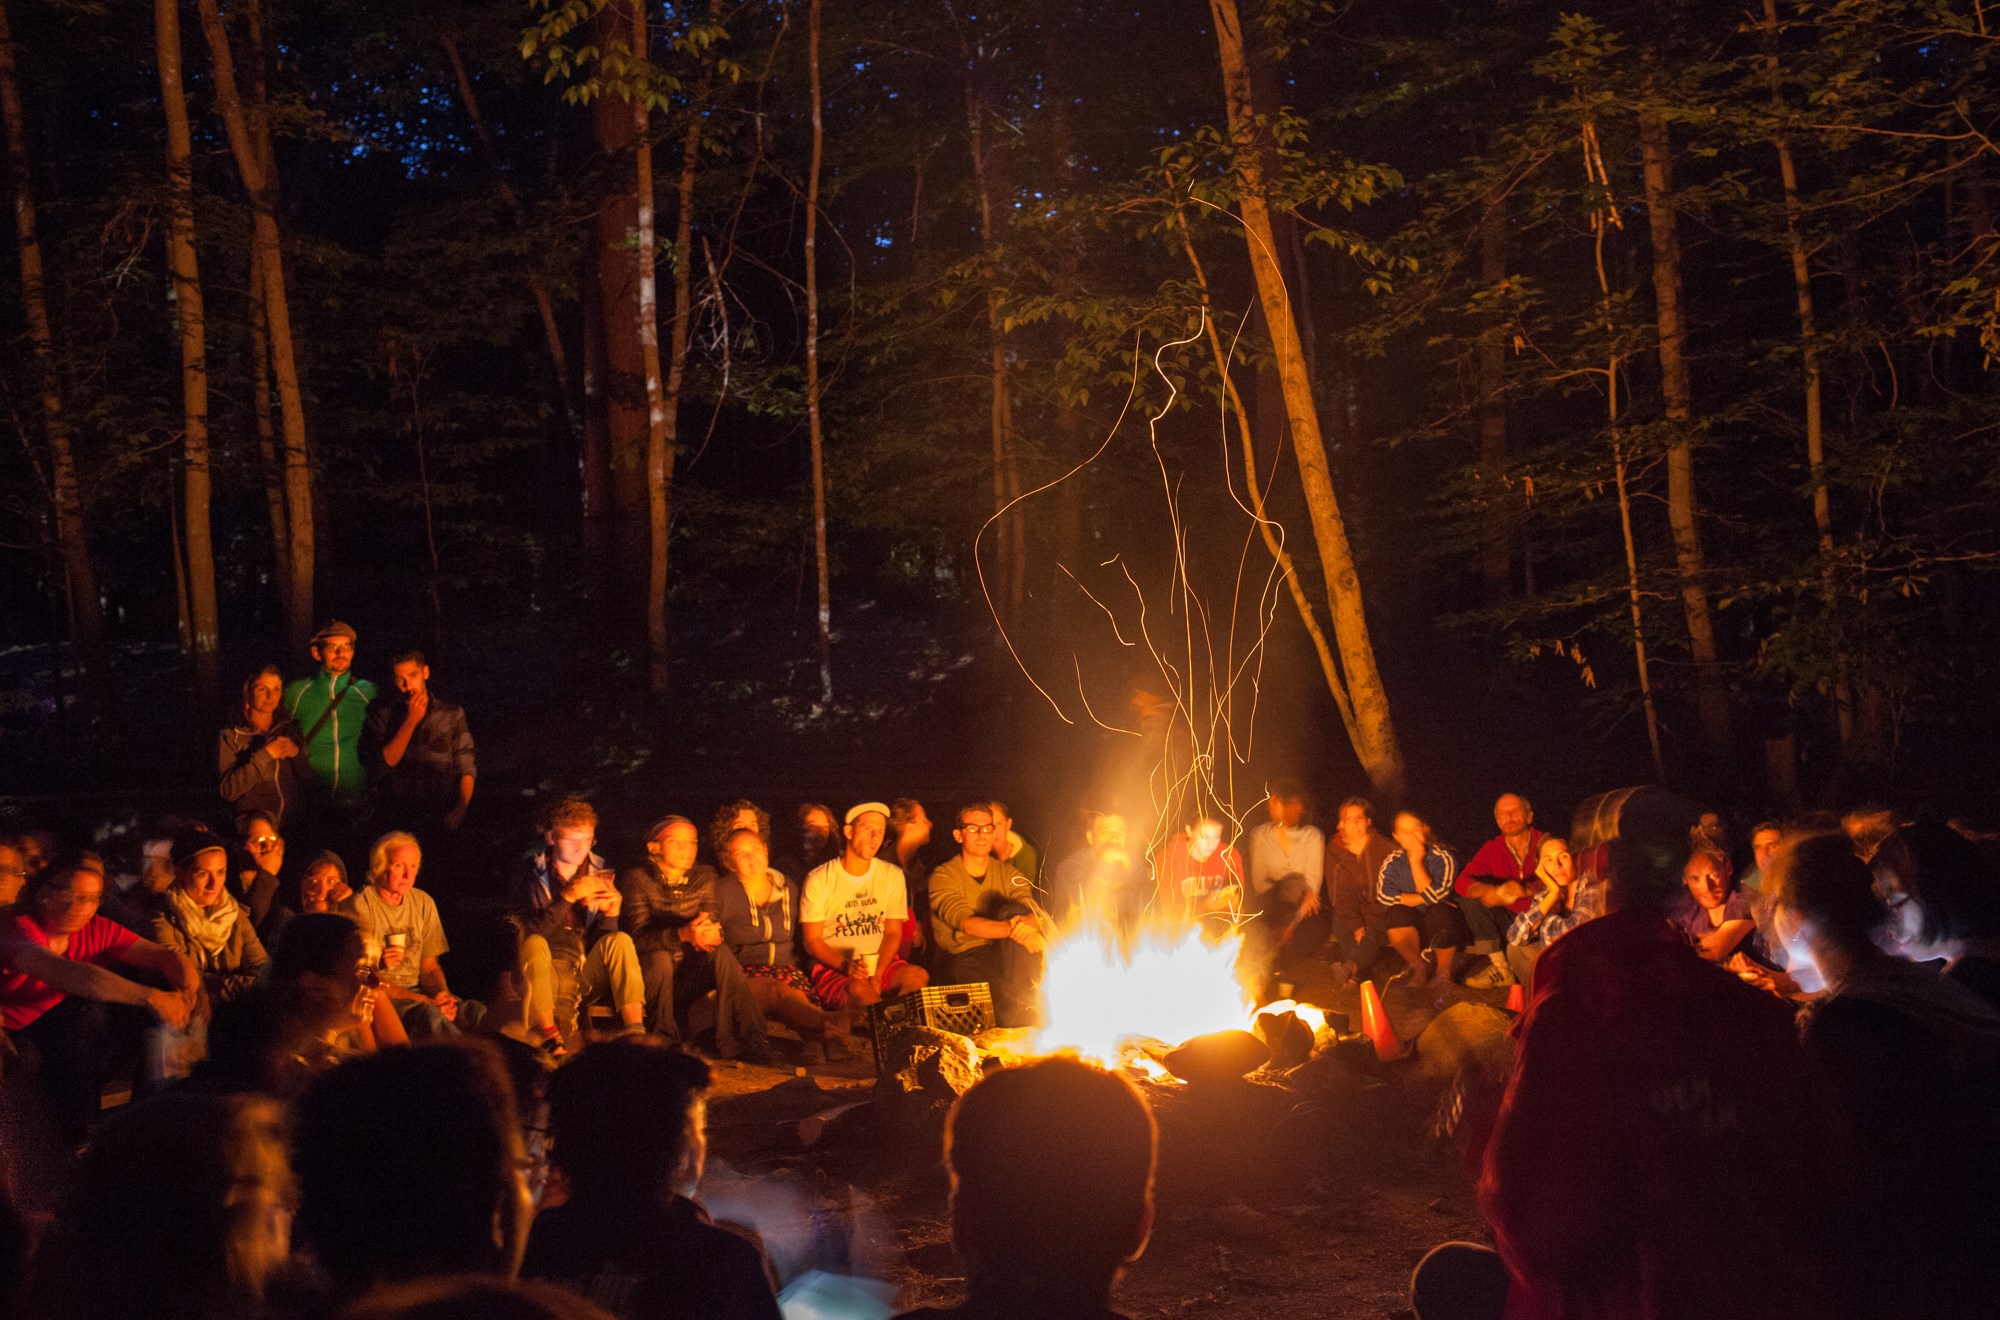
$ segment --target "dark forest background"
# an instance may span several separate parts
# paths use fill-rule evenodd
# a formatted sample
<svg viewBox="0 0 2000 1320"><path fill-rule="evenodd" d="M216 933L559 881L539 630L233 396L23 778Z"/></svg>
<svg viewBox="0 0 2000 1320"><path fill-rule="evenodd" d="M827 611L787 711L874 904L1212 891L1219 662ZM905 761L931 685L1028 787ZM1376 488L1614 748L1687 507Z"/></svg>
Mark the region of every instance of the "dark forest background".
<svg viewBox="0 0 2000 1320"><path fill-rule="evenodd" d="M357 625L365 675L406 644L431 652L437 690L468 702L486 757L482 797L627 781L705 801L1011 790L1046 813L1107 792L1104 768L1164 749L1241 810L1268 773L1302 773L1324 797L1394 780L1354 751L1296 601L1331 635L1343 599L1295 455L1302 381L1315 414L1410 792L1472 838L1494 791L1517 784L1557 802L1657 773L1743 814L1876 797L1976 817L1994 811L2000 497L2000 18L1972 0L1616 4L1136 3L553 0L4 1L12 194L35 207L0 268L0 777L16 794L120 797L202 790L241 676L267 658L304 673L303 634L328 615ZM1242 225L1246 199L1264 210L1302 361L1277 354ZM1230 113L1218 20L1239 20L1246 98ZM1296 599L1252 516L1248 470L1289 555ZM174 62L188 117L182 172L161 68ZM187 362L189 271L199 283L201 371Z"/></svg>

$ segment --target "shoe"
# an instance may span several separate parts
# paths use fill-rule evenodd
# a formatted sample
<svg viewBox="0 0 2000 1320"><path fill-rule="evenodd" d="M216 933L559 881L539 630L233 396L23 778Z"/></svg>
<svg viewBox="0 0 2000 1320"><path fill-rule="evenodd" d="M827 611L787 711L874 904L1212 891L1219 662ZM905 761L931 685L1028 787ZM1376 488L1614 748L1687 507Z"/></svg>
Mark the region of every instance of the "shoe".
<svg viewBox="0 0 2000 1320"><path fill-rule="evenodd" d="M1464 984L1468 989L1483 990L1501 989L1516 984L1517 980L1507 968L1497 963L1489 963L1487 966L1466 977Z"/></svg>

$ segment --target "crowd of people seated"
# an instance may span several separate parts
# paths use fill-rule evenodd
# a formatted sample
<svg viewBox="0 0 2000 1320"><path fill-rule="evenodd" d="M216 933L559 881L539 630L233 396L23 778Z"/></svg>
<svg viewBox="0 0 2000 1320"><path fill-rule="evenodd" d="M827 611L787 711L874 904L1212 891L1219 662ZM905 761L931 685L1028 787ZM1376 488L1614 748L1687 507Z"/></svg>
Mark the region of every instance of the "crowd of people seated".
<svg viewBox="0 0 2000 1320"><path fill-rule="evenodd" d="M454 866L477 778L465 711L430 695L423 656L395 657L396 710L353 674L354 630L331 624L314 642L320 672L288 687L269 669L245 683L243 721L221 734L218 779L230 834L181 818L102 831L79 849L38 828L0 836L0 1085L31 1088L75 1166L75 1193L0 1299L33 1316L367 1314L456 1305L448 1275L541 1279L567 1291L508 1293L565 1314L775 1317L771 1270L755 1246L698 1206L710 1059L816 1064L849 1055L872 1006L933 984L987 983L1000 1026L1031 1025L1049 945L1077 922L1240 936L1244 986L1264 998L1364 979L1436 992L1526 990L1516 1065L1471 1149L1494 1245L1440 1247L1412 1285L1419 1316L1736 1315L1875 1317L1989 1315L2000 1290L1986 1171L2000 1165L2000 883L1985 845L1958 829L1878 810L1760 822L1737 843L1720 817L1650 789L1606 795L1579 808L1566 835L1541 831L1527 795L1499 794L1492 835L1462 861L1421 812L1347 797L1322 832L1297 781L1275 780L1252 822L1205 810L1169 830L1100 810L1048 869L1004 802L983 798L934 815L912 797L772 811L738 798L707 819L666 813L635 837L600 839L598 810L581 796L555 796L518 827L519 863L496 880ZM1084 1065L1055 1061L1003 1071L967 1094L952 1118L948 1156L971 1314L1103 1314L1116 1274L1144 1248L1151 1216L1152 1123L1131 1084ZM0 1213L0 1266L21 1239Z"/></svg>

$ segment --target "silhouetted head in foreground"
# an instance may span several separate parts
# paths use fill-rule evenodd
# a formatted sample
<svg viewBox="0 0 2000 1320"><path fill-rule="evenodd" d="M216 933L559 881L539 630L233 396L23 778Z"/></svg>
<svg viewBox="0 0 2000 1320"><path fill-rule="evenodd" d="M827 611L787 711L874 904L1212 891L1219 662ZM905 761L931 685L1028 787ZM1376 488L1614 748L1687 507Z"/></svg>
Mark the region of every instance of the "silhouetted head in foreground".
<svg viewBox="0 0 2000 1320"><path fill-rule="evenodd" d="M681 1194L691 1194L700 1179L706 1153L704 1096L711 1083L710 1069L700 1059L647 1040L621 1040L594 1045L554 1074L550 1084L550 1125L554 1141L552 1159L569 1180L572 1200L578 1204L662 1205Z"/></svg>
<svg viewBox="0 0 2000 1320"><path fill-rule="evenodd" d="M341 1311L339 1320L611 1320L606 1312L568 1291L553 1285L528 1281L511 1282L482 1275L462 1275L426 1279L381 1290Z"/></svg>
<svg viewBox="0 0 2000 1320"><path fill-rule="evenodd" d="M267 1281L288 1256L291 1185L281 1134L281 1110L262 1097L171 1094L126 1109L107 1121L83 1160L75 1193L36 1263L28 1313L88 1319L141 1316L226 1319L261 1314Z"/></svg>
<svg viewBox="0 0 2000 1320"><path fill-rule="evenodd" d="M294 1128L294 1163L300 1186L298 1238L312 1251L337 1295L356 1296L377 1284L438 1274L477 1273L511 1278L518 1268L531 1210L522 1173L525 1161L510 1084L496 1050L482 1041L464 1040L372 1054L343 1064L311 1086L297 1106Z"/></svg>
<svg viewBox="0 0 2000 1320"><path fill-rule="evenodd" d="M968 1272L968 1289L975 1304L1005 1301L1019 1314L1103 1309L1121 1268L1141 1256L1151 1231L1157 1133L1149 1107L1133 1085L1121 1076L1070 1059L1051 1059L996 1072L974 1086L955 1104L946 1131L946 1159L951 1176L953 1240Z"/></svg>

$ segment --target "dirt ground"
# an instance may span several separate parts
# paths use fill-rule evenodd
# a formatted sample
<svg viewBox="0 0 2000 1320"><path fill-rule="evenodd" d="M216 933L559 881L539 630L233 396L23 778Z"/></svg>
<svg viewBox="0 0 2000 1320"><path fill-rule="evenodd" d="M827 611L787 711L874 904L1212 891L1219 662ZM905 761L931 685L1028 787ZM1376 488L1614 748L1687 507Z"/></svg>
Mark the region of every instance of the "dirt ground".
<svg viewBox="0 0 2000 1320"><path fill-rule="evenodd" d="M1263 1320L1409 1316L1406 1280L1425 1250L1441 1241L1486 1237L1456 1151L1431 1133L1445 1087L1415 1059L1345 1073L1313 1063L1287 1079L1287 1089L1251 1086L1202 1115L1189 1087L1148 1087L1163 1129L1158 1221L1150 1246L1119 1287L1115 1304L1133 1318L1255 1313ZM934 1130L882 1132L870 1126L865 1106L835 1119L809 1148L800 1139L801 1121L872 1097L873 1069L866 1058L799 1075L722 1063L710 1105L712 1165L705 1196L715 1214L757 1227L784 1278L813 1267L893 1284L897 1307L951 1302L962 1295L963 1272L949 1244L945 1189ZM1408 991L1392 985L1384 997L1390 1019L1407 1047L1442 1008L1461 1002L1498 1006L1501 995L1464 991ZM1300 997L1360 1020L1355 991L1301 985Z"/></svg>

